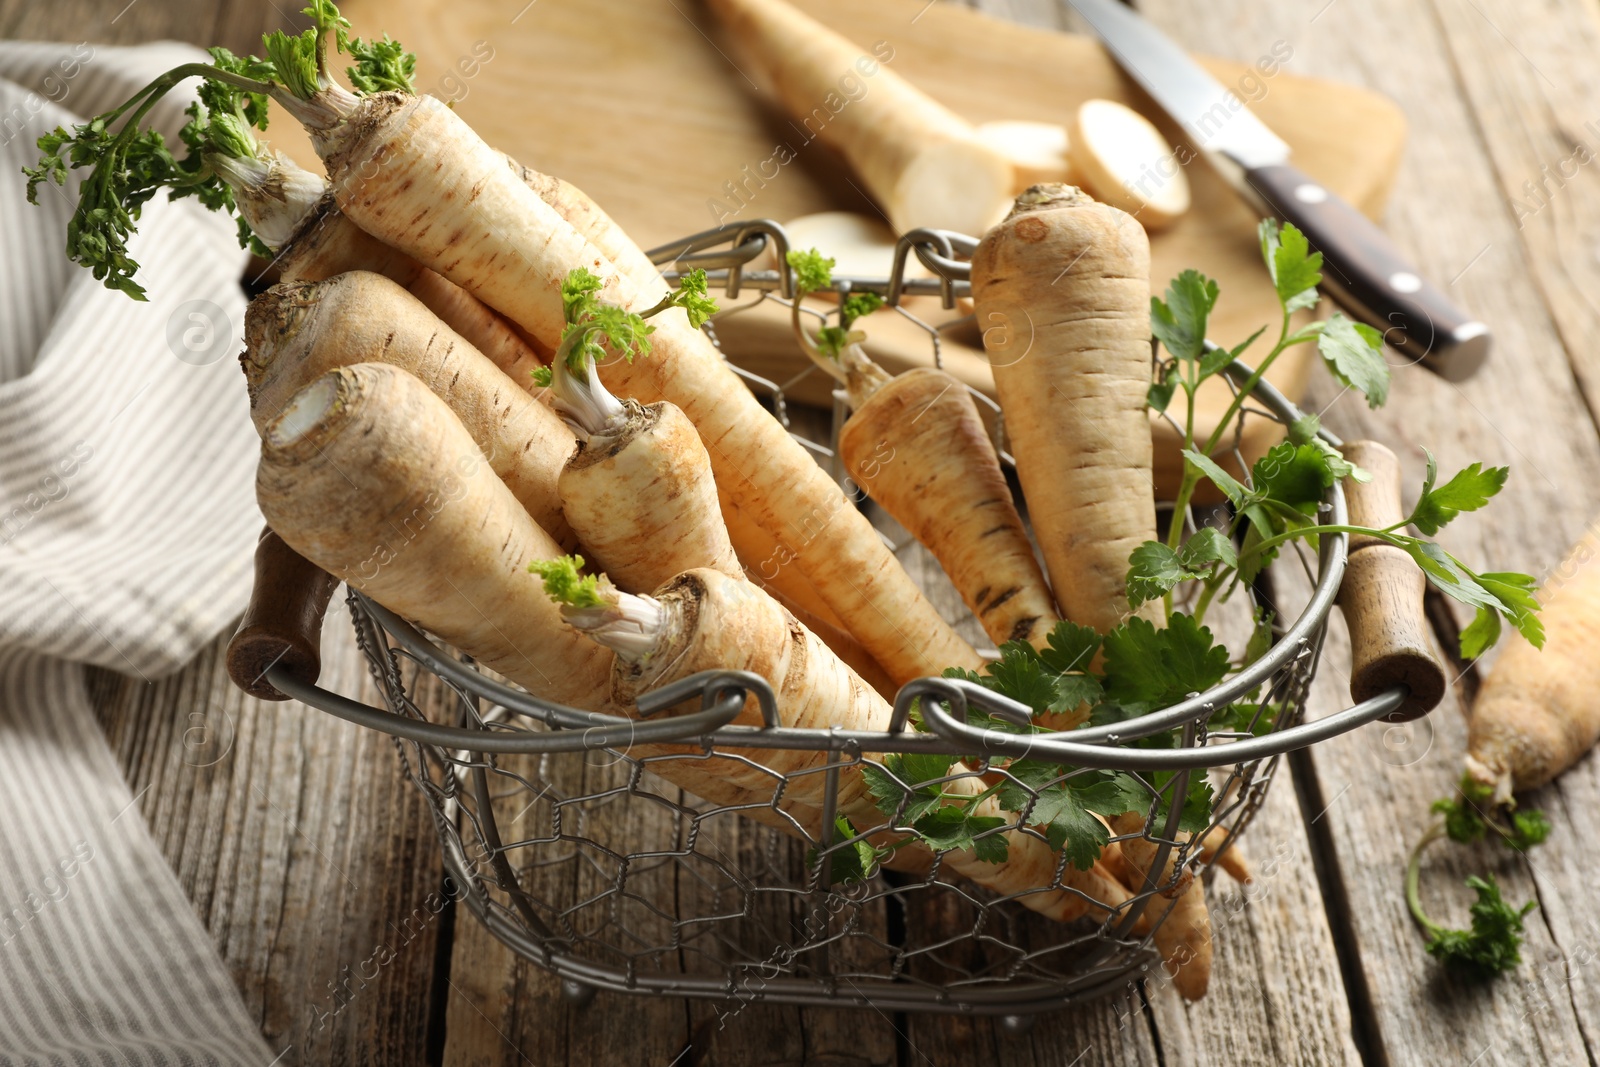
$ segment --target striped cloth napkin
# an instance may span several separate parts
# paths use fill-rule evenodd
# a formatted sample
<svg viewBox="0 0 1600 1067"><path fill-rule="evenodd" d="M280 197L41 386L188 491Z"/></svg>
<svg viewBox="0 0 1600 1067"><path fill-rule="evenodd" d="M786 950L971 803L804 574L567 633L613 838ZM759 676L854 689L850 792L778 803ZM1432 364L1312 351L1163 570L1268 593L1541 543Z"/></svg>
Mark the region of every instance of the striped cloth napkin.
<svg viewBox="0 0 1600 1067"><path fill-rule="evenodd" d="M26 204L20 167L36 162L38 135L112 106L166 68L206 56L187 46L164 44L130 49L0 42L0 604L0 1064L264 1065L274 1061L211 939L149 833L87 700L83 664L95 664L149 680L177 670L239 613L249 592L252 547L261 521L252 494L256 442L237 365L245 301L238 282L245 262L230 222L189 201L148 203L132 246L150 301L141 304L104 288L61 252L81 172L64 189L40 188L38 208ZM158 110L156 123L173 143L190 95L175 92Z"/></svg>

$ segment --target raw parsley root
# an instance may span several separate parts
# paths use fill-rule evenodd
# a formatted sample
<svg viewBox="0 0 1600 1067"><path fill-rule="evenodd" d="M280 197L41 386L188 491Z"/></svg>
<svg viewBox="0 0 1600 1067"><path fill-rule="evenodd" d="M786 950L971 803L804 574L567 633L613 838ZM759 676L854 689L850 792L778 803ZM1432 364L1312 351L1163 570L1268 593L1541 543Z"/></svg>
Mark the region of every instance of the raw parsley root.
<svg viewBox="0 0 1600 1067"><path fill-rule="evenodd" d="M551 601L530 586L524 569L530 560L555 558L561 551L494 474L479 447L447 404L409 373L389 365L366 363L331 371L305 386L265 430L256 486L261 512L285 543L313 563L542 698L581 708L604 708L611 656L566 626Z"/></svg>
<svg viewBox="0 0 1600 1067"><path fill-rule="evenodd" d="M448 404L481 449L490 466L538 525L566 550L575 544L557 494L558 476L575 447L574 436L553 412L530 396L467 341L433 315L415 296L381 275L356 271L314 283L276 285L252 301L245 318L246 352L240 357L249 388L252 418L259 430L269 425L303 386L333 368L364 362L388 363L412 374Z"/></svg>
<svg viewBox="0 0 1600 1067"><path fill-rule="evenodd" d="M800 317L803 297L830 285L833 262L814 251L790 251L788 259L797 276L792 325L803 349L847 389L853 411L839 433L840 456L853 481L933 553L992 641L1041 641L1058 619L1052 598L1018 513L992 442L965 385L941 370L920 367L891 378L859 346L865 335L852 326L882 305L875 293L850 293L840 301L837 325L823 326L814 342Z"/></svg>
<svg viewBox="0 0 1600 1067"><path fill-rule="evenodd" d="M369 121L332 128L320 143L342 208L363 227L452 278L553 348L566 329L560 286L574 267L583 266L603 281L605 302L638 313L652 306L599 252L537 195L449 109L437 100L383 94L373 99ZM662 358L606 363L606 382L643 402L671 400L691 419L709 451L720 492L786 549L795 565L852 633L898 682L936 671L951 661L976 666L980 658L936 612L872 528L812 459L763 409L700 331L676 311L662 316L651 342L662 349ZM440 157L454 161L449 172L436 167Z"/></svg>
<svg viewBox="0 0 1600 1067"><path fill-rule="evenodd" d="M1600 566L1587 536L1556 570L1542 592L1542 632L1521 626L1490 671L1469 715L1467 780L1490 789L1493 803L1504 804L1512 794L1542 787L1578 761L1600 738L1600 709L1594 696L1600 689L1600 658L1595 654L1600 635ZM1477 620L1462 634L1464 649L1476 652L1493 643L1501 627L1498 613L1480 606ZM1511 599L1530 613L1533 609L1520 575L1481 575L1499 597ZM1485 490L1492 480L1481 473L1469 483L1478 491ZM1452 498L1454 505L1475 503L1476 498L1463 491Z"/></svg>
<svg viewBox="0 0 1600 1067"><path fill-rule="evenodd" d="M816 137L842 153L899 233L926 226L979 235L1003 215L1012 192L1014 169L1005 157L978 139L971 125L884 66L895 54L889 42L877 42L871 54L781 0L712 0L710 8L770 79L779 99L808 137ZM862 90L846 100L847 80Z"/></svg>
<svg viewBox="0 0 1600 1067"><path fill-rule="evenodd" d="M785 727L886 730L893 712L888 702L855 676L835 655L758 587L716 571L701 569L682 574L649 596L634 596L600 581L598 607L587 596L562 605L568 623L616 653L611 695L618 707L631 708L639 694L706 669L750 670L768 680L777 696ZM1011 823L982 781L944 757L941 773L960 776L934 785L917 776L901 785L934 789L932 803L896 817L880 812L863 764L847 765L839 774L838 812L878 847L895 849L894 866L925 867L932 851L945 852L943 864L998 894L1018 894L1019 903L1063 922L1093 911L1102 917L1127 899L1127 892L1089 863L1084 870L1068 863L1057 888L1055 854L1039 837L1005 828ZM779 804L814 837L821 836L816 816L823 800L824 775L800 773L821 767L830 757L824 750L763 750L757 756L764 768L790 776ZM707 788L771 799L774 776L737 761L720 761L713 772L703 761L668 761L651 766L684 789L704 795ZM753 725L762 721L753 698L738 722ZM915 818L915 835L894 829ZM554 594L575 584L565 575Z"/></svg>
<svg viewBox="0 0 1600 1067"><path fill-rule="evenodd" d="M1011 215L983 236L971 264L972 295L1029 513L1061 615L1103 633L1117 626L1129 613L1124 578L1130 552L1156 535L1151 433L1145 404L1150 375L1148 296L1149 246L1143 229L1122 211L1097 203L1070 185L1039 185L1018 197Z"/></svg>

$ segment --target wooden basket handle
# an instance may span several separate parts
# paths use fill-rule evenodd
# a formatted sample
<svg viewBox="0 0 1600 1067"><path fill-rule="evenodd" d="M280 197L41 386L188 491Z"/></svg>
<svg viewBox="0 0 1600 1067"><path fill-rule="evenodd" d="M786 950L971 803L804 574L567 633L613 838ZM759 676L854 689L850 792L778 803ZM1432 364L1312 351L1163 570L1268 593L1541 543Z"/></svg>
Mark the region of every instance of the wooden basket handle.
<svg viewBox="0 0 1600 1067"><path fill-rule="evenodd" d="M268 683L265 672L276 664L308 682L315 682L320 674L320 635L324 615L339 581L300 556L268 527L263 529L255 554L255 575L250 602L226 651L226 665L231 681L246 693L262 699L279 701L291 699Z"/></svg>
<svg viewBox="0 0 1600 1067"><path fill-rule="evenodd" d="M1424 611L1425 575L1405 551L1368 536L1352 535L1349 542L1349 559L1338 600L1347 622L1352 646L1351 695L1359 704L1401 684L1409 687L1409 696L1385 721L1407 721L1425 715L1441 702L1448 684L1444 668L1435 655ZM1342 450L1347 459L1373 475L1368 483L1344 482L1350 525L1381 529L1399 522L1405 517L1401 502L1401 473L1398 458L1386 446L1368 441L1347 443Z"/></svg>

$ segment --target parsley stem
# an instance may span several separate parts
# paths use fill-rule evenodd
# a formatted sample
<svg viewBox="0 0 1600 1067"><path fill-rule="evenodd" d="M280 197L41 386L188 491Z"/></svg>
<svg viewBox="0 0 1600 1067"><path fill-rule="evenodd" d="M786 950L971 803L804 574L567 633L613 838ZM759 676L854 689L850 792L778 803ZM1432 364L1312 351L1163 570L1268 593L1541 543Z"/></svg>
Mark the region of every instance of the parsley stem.
<svg viewBox="0 0 1600 1067"><path fill-rule="evenodd" d="M1444 822L1437 822L1421 838L1411 852L1405 875L1405 896L1408 907L1416 923L1432 938L1436 938L1444 932L1445 928L1431 920L1422 909L1420 898L1420 870L1422 854L1427 847L1445 834Z"/></svg>
<svg viewBox="0 0 1600 1067"><path fill-rule="evenodd" d="M1376 530L1358 526L1328 524L1299 527L1263 539L1248 549L1240 553L1241 557L1257 555L1289 540L1316 535L1335 533L1357 534L1375 537L1397 547L1405 547L1405 543L1413 539L1395 535L1386 530Z"/></svg>

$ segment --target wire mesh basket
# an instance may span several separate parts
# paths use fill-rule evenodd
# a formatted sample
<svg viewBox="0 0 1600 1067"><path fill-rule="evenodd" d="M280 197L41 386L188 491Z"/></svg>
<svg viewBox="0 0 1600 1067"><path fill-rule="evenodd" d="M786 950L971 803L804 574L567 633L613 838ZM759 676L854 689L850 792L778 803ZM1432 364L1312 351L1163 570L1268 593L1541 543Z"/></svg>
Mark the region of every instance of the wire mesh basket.
<svg viewBox="0 0 1600 1067"><path fill-rule="evenodd" d="M1027 723L1031 710L968 681L924 677L901 688L885 732L795 729L765 679L735 670L701 673L640 697L637 719L561 707L500 682L355 591L348 595L356 633L384 701L379 709L319 688L289 661L270 666L265 678L282 693L395 737L405 773L428 800L458 897L504 944L562 978L564 996L583 1003L598 990L711 999L735 1006L752 1000L998 1015L1021 1027L1033 1015L1111 991L1154 971L1151 925L1179 880L1204 875L1258 811L1283 754L1406 710L1403 684L1310 723L1304 705L1348 558L1341 534L1294 551L1312 589L1302 611L1272 627L1271 644L1256 660L1208 691L1126 722L1055 733L1021 735L992 728L996 720ZM861 843L835 831L841 791L898 754L963 757L933 781L901 781L906 789L968 781L1034 795L1054 783L1012 773L1017 760L1057 764L1060 782L1110 769L1129 773L1150 799L1143 837L1156 847L1149 874L1113 911L1092 903L1075 885L1064 856L1034 884L997 891L971 881L972 865L951 851L842 883L836 865ZM755 294L713 319L708 331L767 302L788 306L794 295L782 227L764 220L710 230L651 253L658 263L706 269L728 303ZM900 239L889 278L838 278L836 289L874 290L926 332L937 363L943 330L906 308L903 296L936 296L947 310L966 294L971 238L923 229ZM1249 419L1291 422L1300 413L1264 381L1241 408L1233 439L1236 449ZM1216 800L1207 832L1180 833L1181 798L1196 775L1208 776ZM670 784L690 777L741 782L739 803L709 803ZM1024 807L984 836L1044 839ZM448 713L423 714L416 693L431 678L452 692ZM744 374L787 425L786 391L791 385ZM1345 523L1345 500L1337 483L1324 497L1325 521ZM859 835L902 827L903 807ZM833 448L807 440L822 463L833 463ZM1137 741L1171 734L1170 747L1143 747ZM913 255L933 276L907 277ZM1242 383L1250 370L1235 363L1229 380ZM821 818L797 818L802 802ZM833 444L845 411L836 404ZM1038 912L1080 916L1063 923Z"/></svg>

